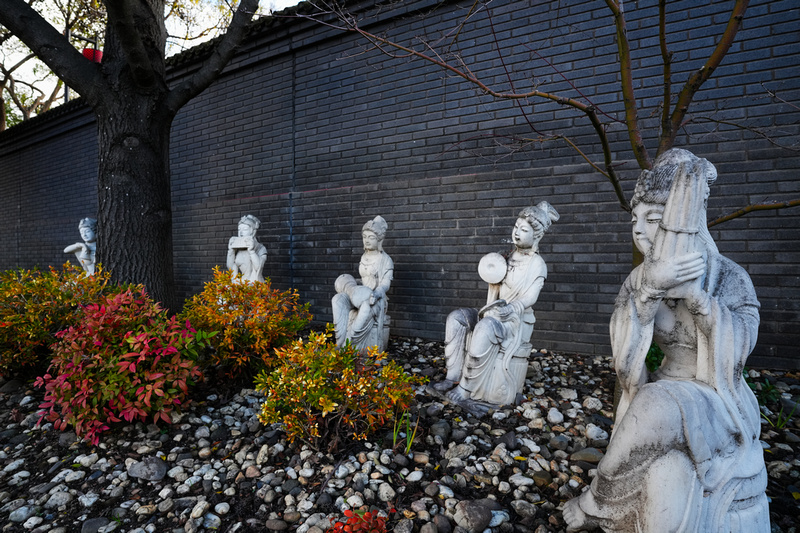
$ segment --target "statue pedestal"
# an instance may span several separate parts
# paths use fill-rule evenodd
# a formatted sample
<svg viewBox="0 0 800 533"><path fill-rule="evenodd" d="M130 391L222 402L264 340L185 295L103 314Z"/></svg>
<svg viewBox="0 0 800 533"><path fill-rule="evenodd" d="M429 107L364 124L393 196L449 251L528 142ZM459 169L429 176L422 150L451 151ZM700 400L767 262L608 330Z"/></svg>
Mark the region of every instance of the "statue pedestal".
<svg viewBox="0 0 800 533"><path fill-rule="evenodd" d="M447 396L448 390L443 391L435 389L434 384L429 384L426 388L427 392L445 401L456 404L477 417L482 417L491 411L501 409L506 406L513 406L521 404L524 398L522 393L530 355L533 347L530 343L523 343L508 360L506 369L506 358L498 359L492 373L491 389L497 391L497 395L492 398L492 402L474 400L470 399L455 402Z"/></svg>

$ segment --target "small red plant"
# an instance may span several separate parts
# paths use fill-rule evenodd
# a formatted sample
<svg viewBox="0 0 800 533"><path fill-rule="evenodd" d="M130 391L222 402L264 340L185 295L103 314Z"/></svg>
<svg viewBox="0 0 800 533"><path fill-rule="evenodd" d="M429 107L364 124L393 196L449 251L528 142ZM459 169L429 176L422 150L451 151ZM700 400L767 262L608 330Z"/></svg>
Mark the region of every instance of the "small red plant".
<svg viewBox="0 0 800 533"><path fill-rule="evenodd" d="M189 385L202 376L195 362L197 351L207 345L207 334L193 330L189 323L181 324L175 317L167 318L166 311L148 297L141 286L135 286L119 294L108 296L100 302L84 306L78 324L56 334L60 341L53 345L54 355L49 373L36 379L35 386L45 386L42 418L53 422L57 430L73 425L77 435L97 445L100 433L108 429L110 422L160 420L170 423L169 413L186 402Z"/></svg>
<svg viewBox="0 0 800 533"><path fill-rule="evenodd" d="M326 531L329 533L353 533L357 532L370 533L386 533L386 522L387 518L379 515L378 513L369 511L349 510L344 511L344 515L347 519L345 523L338 521ZM393 508L390 512L394 512Z"/></svg>

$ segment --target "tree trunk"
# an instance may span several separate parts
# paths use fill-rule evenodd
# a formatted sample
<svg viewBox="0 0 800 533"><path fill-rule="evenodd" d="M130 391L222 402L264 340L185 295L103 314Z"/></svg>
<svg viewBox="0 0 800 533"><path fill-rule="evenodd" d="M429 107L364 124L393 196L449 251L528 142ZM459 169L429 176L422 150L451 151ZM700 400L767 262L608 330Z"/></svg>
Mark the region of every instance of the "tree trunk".
<svg viewBox="0 0 800 533"><path fill-rule="evenodd" d="M139 94L130 90L112 106L105 105L97 109L99 158L98 183L98 228L97 255L104 268L110 270L114 280L143 283L151 296L171 310L180 310L174 292L169 153L169 135L173 116L156 103L159 98L154 94Z"/></svg>
<svg viewBox="0 0 800 533"><path fill-rule="evenodd" d="M171 90L166 84L164 52L167 34L163 17L165 0L116 0L104 2L108 13L102 64L98 65L85 58L50 24L45 20L24 0L3 0L0 22L18 37L67 84L81 94L92 107L97 117L99 149L97 259L117 281L143 283L151 296L169 309L177 311L179 307L174 290L169 157L169 135L172 121L180 108L212 83L230 60L247 32L248 26L258 6L258 0L241 0L226 33L218 42L199 70Z"/></svg>

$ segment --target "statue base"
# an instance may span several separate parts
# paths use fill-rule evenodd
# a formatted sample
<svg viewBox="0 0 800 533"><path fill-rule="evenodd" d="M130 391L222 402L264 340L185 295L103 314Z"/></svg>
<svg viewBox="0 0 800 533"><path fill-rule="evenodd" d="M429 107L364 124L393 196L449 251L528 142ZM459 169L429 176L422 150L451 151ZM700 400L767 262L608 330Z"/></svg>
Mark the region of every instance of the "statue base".
<svg viewBox="0 0 800 533"><path fill-rule="evenodd" d="M499 410L507 408L513 408L523 402L524 396L520 393L516 394L515 404L506 404L500 405L469 399L455 401L446 395L453 389L447 390L437 390L433 383L426 386L426 392L432 396L439 398L443 401L460 407L469 413L478 418L485 416ZM457 387L459 383L454 383L453 388Z"/></svg>

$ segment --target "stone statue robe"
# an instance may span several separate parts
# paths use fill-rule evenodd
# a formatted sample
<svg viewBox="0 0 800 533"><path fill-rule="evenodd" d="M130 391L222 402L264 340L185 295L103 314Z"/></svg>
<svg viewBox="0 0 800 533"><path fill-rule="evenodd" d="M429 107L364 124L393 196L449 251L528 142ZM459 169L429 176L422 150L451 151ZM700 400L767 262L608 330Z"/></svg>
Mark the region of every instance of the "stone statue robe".
<svg viewBox="0 0 800 533"><path fill-rule="evenodd" d="M662 300L656 313L640 313L642 303L636 301L642 275L642 266L635 268L622 287L610 325L614 362L623 392L617 412L617 424L591 489L593 497L580 500L585 513L596 517L606 532L628 532L651 531L661 518L680 519L679 532L770 532L766 489L767 477L760 441L760 418L757 400L742 377L742 368L756 341L759 320L758 305L752 283L743 269L723 256L709 253L704 287L711 299L705 328L693 322L683 300ZM670 497L685 498L684 517L643 516L646 501ZM648 378L644 360L654 337L666 355L659 371ZM664 487L677 476L686 480L674 493ZM695 376L683 376L680 368L691 368L696 364Z"/></svg>
<svg viewBox="0 0 800 533"><path fill-rule="evenodd" d="M535 319L532 307L536 302L547 275L547 270L544 260L536 253L528 255L515 252L509 261L506 276L500 284L490 286L488 301L504 300L511 313L501 313L502 307L487 310L479 321L476 309L460 309L451 314L447 321L446 349L448 376L454 368L463 368L459 384L470 393L470 399L496 405L513 403L524 382L530 348L529 342L533 331Z"/></svg>
<svg viewBox="0 0 800 533"><path fill-rule="evenodd" d="M359 265L360 284L374 291L379 289L383 292L383 296L364 308L354 305L347 293L339 293L332 298L332 310L335 328L337 344L342 346L348 338L351 343L361 349L377 346L381 350L386 350L388 341L388 318L387 314L388 300L385 294L389 289L393 278L393 261L386 252L381 251L378 259L373 261L366 260L367 254L362 255Z"/></svg>
<svg viewBox="0 0 800 533"><path fill-rule="evenodd" d="M264 282L263 269L267 254L266 247L257 241L252 252L246 249L238 249L229 251L228 266L229 270L234 271L234 277L236 272L241 273L242 280L253 282Z"/></svg>

